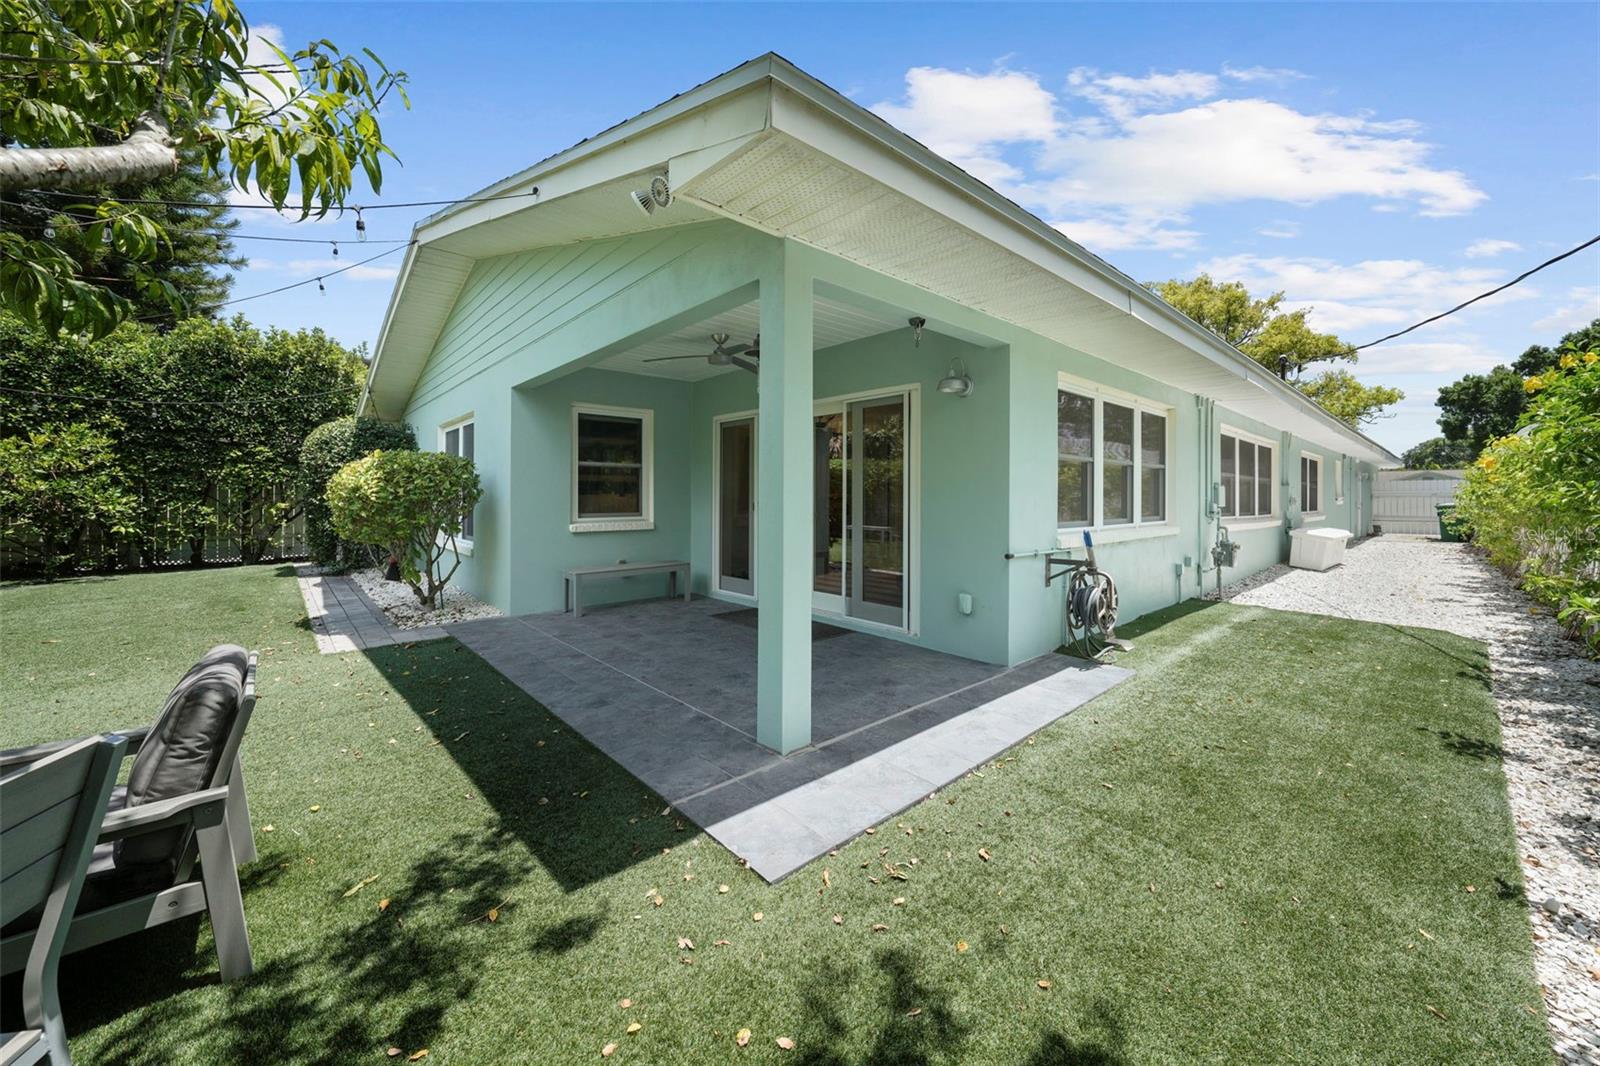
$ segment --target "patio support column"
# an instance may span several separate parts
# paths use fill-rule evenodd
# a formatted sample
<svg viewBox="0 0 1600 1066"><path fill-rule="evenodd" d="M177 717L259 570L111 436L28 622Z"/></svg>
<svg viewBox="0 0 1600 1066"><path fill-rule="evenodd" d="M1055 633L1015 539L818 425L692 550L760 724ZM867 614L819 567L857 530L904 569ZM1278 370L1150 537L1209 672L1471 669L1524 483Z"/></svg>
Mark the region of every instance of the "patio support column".
<svg viewBox="0 0 1600 1066"><path fill-rule="evenodd" d="M757 724L757 741L784 754L811 743L811 637L814 480L813 461L813 277L796 267L788 244L777 269L760 280L761 363L758 388L757 497L757 591L759 598Z"/></svg>

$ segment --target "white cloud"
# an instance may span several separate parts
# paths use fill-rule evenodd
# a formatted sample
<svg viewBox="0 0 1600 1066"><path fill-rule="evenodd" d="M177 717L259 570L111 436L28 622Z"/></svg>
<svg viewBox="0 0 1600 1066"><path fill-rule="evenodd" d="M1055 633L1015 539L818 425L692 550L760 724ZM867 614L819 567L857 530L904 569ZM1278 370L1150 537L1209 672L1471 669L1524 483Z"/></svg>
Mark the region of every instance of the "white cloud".
<svg viewBox="0 0 1600 1066"><path fill-rule="evenodd" d="M1299 223L1287 220L1277 220L1257 230L1259 235L1275 239L1292 239L1299 236Z"/></svg>
<svg viewBox="0 0 1600 1066"><path fill-rule="evenodd" d="M1073 92L1094 102L1109 114L1121 121L1144 109L1187 100L1207 99L1217 94L1220 79L1215 75L1192 71L1165 73L1152 72L1141 78L1119 74L1102 75L1092 68L1077 68L1069 75L1068 84Z"/></svg>
<svg viewBox="0 0 1600 1066"><path fill-rule="evenodd" d="M1282 82L1305 79L1310 76L1292 68L1273 68L1258 65L1246 68L1237 68L1225 63L1222 72L1224 77L1241 82Z"/></svg>
<svg viewBox="0 0 1600 1066"><path fill-rule="evenodd" d="M1259 96L1233 97L1225 91L1232 85L1256 91L1298 75L1296 71L1224 67L1221 75L1187 70L1131 75L1077 68L1060 98L1029 73L999 69L987 74L920 66L907 72L903 100L881 102L874 111L1094 248L1189 248L1198 237L1187 217L1198 206L1258 200L1305 205L1346 197L1373 199L1376 208L1440 216L1469 212L1487 197L1463 173L1432 164L1433 147L1415 138L1416 122L1364 114L1308 113Z"/></svg>
<svg viewBox="0 0 1600 1066"><path fill-rule="evenodd" d="M1133 249L1162 250L1179 250L1194 248L1200 235L1198 231L1179 227L1175 218L1158 214L1122 212L1096 217L1051 222L1052 226L1073 240L1094 251L1113 251Z"/></svg>
<svg viewBox="0 0 1600 1066"><path fill-rule="evenodd" d="M288 99L296 84L295 74L283 72L288 68L282 55L284 38L281 27L268 23L259 23L249 27L246 43L246 66L267 68L271 72L259 71L247 73L244 80L253 97L262 101L270 108L279 106Z"/></svg>
<svg viewBox="0 0 1600 1066"><path fill-rule="evenodd" d="M1427 374L1443 374L1453 379L1468 373L1482 373L1505 360L1503 354L1485 346L1467 341L1409 342L1395 341L1362 352L1355 370L1359 376L1386 379L1402 375Z"/></svg>
<svg viewBox="0 0 1600 1066"><path fill-rule="evenodd" d="M1003 145L1048 141L1058 130L1054 97L1030 74L1000 69L986 75L919 66L907 71L905 103L881 102L872 110L933 150L987 182L1000 183L1020 179L1021 172L999 156Z"/></svg>
<svg viewBox="0 0 1600 1066"><path fill-rule="evenodd" d="M1535 332L1557 336L1584 327L1600 316L1600 287L1590 286L1573 287L1565 293L1560 305L1533 323L1532 327Z"/></svg>
<svg viewBox="0 0 1600 1066"><path fill-rule="evenodd" d="M1465 249L1464 254L1467 258L1489 258L1508 252L1521 250L1522 246L1516 242L1502 239L1482 239L1474 242Z"/></svg>

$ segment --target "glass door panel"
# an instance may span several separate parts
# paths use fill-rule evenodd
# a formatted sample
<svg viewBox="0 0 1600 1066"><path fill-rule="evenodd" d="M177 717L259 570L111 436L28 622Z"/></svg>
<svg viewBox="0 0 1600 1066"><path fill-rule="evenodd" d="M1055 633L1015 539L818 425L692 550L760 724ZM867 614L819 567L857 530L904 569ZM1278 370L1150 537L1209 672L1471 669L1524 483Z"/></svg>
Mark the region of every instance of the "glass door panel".
<svg viewBox="0 0 1600 1066"><path fill-rule="evenodd" d="M724 591L746 595L754 594L754 422L750 419L721 422L718 433L719 463L718 505L718 587Z"/></svg>
<svg viewBox="0 0 1600 1066"><path fill-rule="evenodd" d="M845 440L843 412L833 412L814 415L813 452L815 488L814 492L813 593L832 598L842 597L844 593L846 560L845 539ZM840 602L818 600L817 605L837 610Z"/></svg>
<svg viewBox="0 0 1600 1066"><path fill-rule="evenodd" d="M907 440L906 397L896 396L849 403L846 411L850 428L849 457L850 507L848 517L850 560L848 612L852 616L898 626L905 625Z"/></svg>

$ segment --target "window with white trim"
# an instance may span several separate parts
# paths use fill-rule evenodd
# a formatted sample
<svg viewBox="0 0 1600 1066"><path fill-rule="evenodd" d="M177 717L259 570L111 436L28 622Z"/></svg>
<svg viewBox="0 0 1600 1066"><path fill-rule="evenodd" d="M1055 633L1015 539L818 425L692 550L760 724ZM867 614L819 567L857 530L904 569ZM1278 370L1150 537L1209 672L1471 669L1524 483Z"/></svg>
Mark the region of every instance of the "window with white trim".
<svg viewBox="0 0 1600 1066"><path fill-rule="evenodd" d="M1058 388L1057 434L1058 454L1058 528L1158 525L1166 521L1168 510L1168 468L1170 409L1119 394L1104 393L1092 387L1063 384Z"/></svg>
<svg viewBox="0 0 1600 1066"><path fill-rule="evenodd" d="M1221 481L1223 494L1221 513L1224 517L1245 518L1269 518L1275 513L1273 492L1274 448L1270 443L1232 431L1223 431L1220 436Z"/></svg>
<svg viewBox="0 0 1600 1066"><path fill-rule="evenodd" d="M1334 462L1333 486L1335 494L1335 503L1343 504L1345 498L1344 481L1344 470L1345 466L1343 458L1337 458Z"/></svg>
<svg viewBox="0 0 1600 1066"><path fill-rule="evenodd" d="M1322 498L1322 456L1302 453L1300 461L1300 491L1301 511L1305 514L1319 514L1323 513Z"/></svg>
<svg viewBox="0 0 1600 1066"><path fill-rule="evenodd" d="M475 421L470 418L443 425L440 431L440 449L447 454L475 460ZM469 546L474 538L474 512L470 510L462 517L461 533L457 539Z"/></svg>
<svg viewBox="0 0 1600 1066"><path fill-rule="evenodd" d="M653 518L653 413L647 410L592 406L575 406L573 420L572 519L574 531L585 528L614 530L650 528Z"/></svg>

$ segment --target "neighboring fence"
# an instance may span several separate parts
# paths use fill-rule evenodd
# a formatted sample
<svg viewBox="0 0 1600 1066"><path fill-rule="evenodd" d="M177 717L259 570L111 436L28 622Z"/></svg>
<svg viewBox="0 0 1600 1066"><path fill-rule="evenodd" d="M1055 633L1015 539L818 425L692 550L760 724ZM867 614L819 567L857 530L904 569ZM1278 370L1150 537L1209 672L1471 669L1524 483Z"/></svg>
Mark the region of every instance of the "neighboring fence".
<svg viewBox="0 0 1600 1066"><path fill-rule="evenodd" d="M93 527L84 535L76 569L80 572L166 568L194 565L197 545L181 538L159 541L149 547L148 558L137 542L115 537L99 527ZM250 504L221 487L212 495L212 519L204 530L198 560L201 565L224 565L245 563L245 544L240 534ZM275 524L266 534L266 546L257 562L298 561L309 557L304 516L299 514L286 523ZM8 543L0 548L0 574L31 570L27 546ZM289 488L279 487L272 492L269 502L276 504L292 500Z"/></svg>
<svg viewBox="0 0 1600 1066"><path fill-rule="evenodd" d="M1452 503L1465 475L1462 470L1380 470L1373 486L1373 523L1381 526L1386 533L1439 534L1436 507Z"/></svg>

